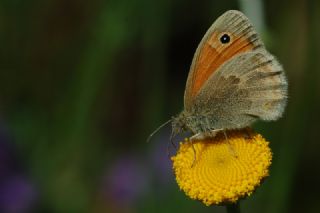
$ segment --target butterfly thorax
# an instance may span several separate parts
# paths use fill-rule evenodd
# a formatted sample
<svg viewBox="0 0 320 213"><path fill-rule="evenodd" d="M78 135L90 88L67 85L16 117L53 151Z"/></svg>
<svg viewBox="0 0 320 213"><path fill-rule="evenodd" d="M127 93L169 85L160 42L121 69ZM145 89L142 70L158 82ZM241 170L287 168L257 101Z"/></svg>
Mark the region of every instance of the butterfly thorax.
<svg viewBox="0 0 320 213"><path fill-rule="evenodd" d="M175 135L188 131L192 133L193 134L203 133L208 132L214 129L215 129L215 120L211 117L213 116L204 115L193 112L191 112L184 110L179 114L175 117L172 118L172 131L173 135Z"/></svg>

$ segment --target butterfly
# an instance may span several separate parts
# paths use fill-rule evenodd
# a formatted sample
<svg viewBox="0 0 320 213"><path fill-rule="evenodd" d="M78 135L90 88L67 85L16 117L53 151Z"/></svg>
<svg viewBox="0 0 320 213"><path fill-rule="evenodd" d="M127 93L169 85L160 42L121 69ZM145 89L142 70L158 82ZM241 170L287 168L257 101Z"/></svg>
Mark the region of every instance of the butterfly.
<svg viewBox="0 0 320 213"><path fill-rule="evenodd" d="M201 41L194 55L187 80L184 97L184 108L181 113L171 119L160 127L170 122L172 123L172 137L180 133L187 131L194 135L190 138L196 140L214 136L217 132L232 129L238 129L250 126L254 121L261 120L267 121L276 120L282 116L287 102L287 89L288 85L284 71L281 65L275 57L267 51L264 45L247 17L239 11L233 10L229 10L220 16L212 25L208 30Z"/></svg>

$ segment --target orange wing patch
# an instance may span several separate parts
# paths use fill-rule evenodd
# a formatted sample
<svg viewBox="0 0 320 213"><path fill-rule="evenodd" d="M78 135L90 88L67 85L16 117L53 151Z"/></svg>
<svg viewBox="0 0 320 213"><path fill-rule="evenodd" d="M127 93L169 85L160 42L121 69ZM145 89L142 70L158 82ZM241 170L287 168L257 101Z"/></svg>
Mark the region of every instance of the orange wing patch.
<svg viewBox="0 0 320 213"><path fill-rule="evenodd" d="M213 33L209 39L203 44L199 53L196 57L195 64L193 67L194 71L191 81L191 88L189 88L189 92L188 97L193 99L199 91L203 85L208 79L222 64L226 62L230 59L237 54L246 52L254 49L254 44L247 39L249 38L241 37L236 37L229 34L231 38L230 43L226 44L222 44L220 41L220 37L223 33Z"/></svg>

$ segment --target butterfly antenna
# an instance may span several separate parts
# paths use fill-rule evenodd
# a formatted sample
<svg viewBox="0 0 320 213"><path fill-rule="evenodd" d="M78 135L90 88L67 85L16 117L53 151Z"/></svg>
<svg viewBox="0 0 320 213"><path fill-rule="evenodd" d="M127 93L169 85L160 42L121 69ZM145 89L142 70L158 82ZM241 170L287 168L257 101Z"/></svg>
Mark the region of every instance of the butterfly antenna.
<svg viewBox="0 0 320 213"><path fill-rule="evenodd" d="M146 142L149 142L151 138L152 138L155 133L156 133L162 128L168 124L173 120L171 119L162 124L149 135L149 137L148 137Z"/></svg>

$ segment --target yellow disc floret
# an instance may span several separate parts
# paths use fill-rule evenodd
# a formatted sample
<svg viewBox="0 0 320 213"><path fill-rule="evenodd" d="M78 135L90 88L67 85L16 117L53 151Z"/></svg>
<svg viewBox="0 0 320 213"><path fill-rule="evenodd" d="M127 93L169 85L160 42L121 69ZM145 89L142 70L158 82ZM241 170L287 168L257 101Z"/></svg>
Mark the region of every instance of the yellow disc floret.
<svg viewBox="0 0 320 213"><path fill-rule="evenodd" d="M215 138L191 142L187 139L181 143L176 156L172 157L174 171L178 185L190 198L200 200L207 205L230 203L236 202L238 199L251 194L266 176L268 176L268 169L271 163L272 153L266 140L260 135L244 129L245 130L234 130L226 132L227 137L223 134L218 134Z"/></svg>

